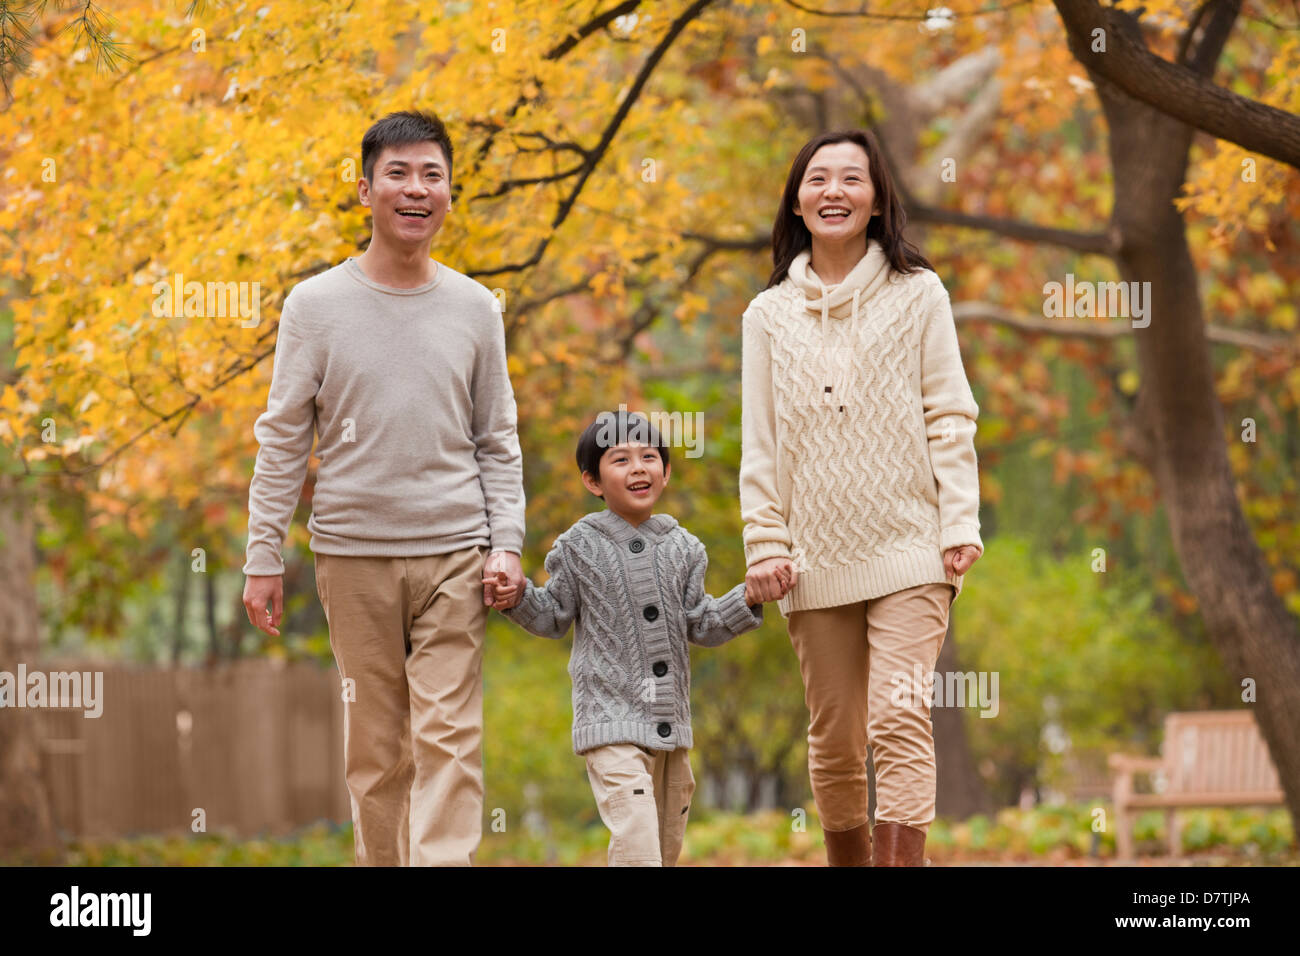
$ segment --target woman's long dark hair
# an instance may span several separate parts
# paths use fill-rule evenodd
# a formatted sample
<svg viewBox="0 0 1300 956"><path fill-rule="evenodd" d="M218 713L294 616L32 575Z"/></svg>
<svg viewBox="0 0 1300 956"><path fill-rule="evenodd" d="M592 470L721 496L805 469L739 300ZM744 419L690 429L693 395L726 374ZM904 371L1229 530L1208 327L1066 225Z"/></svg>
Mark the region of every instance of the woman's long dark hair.
<svg viewBox="0 0 1300 956"><path fill-rule="evenodd" d="M871 216L866 230L867 238L881 243L892 269L906 275L920 268L935 270L918 248L903 236L906 217L882 150L873 134L867 130L847 129L822 133L805 144L796 156L788 177L772 232L774 268L766 288L771 288L785 279L791 264L798 254L811 246L812 237L803 219L794 212L800 185L813 155L823 146L850 141L860 146L867 153L869 174L881 214Z"/></svg>

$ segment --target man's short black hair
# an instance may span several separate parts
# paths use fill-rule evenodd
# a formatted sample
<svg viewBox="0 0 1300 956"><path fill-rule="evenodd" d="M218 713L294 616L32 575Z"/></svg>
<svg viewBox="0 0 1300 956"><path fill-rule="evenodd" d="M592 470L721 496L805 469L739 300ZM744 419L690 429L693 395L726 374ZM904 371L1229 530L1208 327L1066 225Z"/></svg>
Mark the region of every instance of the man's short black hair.
<svg viewBox="0 0 1300 956"><path fill-rule="evenodd" d="M384 148L433 141L441 147L447 162L447 177L449 184L452 179L452 145L444 124L435 114L425 111L411 110L391 113L375 123L364 134L362 142L362 157L363 177L373 184L373 167Z"/></svg>
<svg viewBox="0 0 1300 956"><path fill-rule="evenodd" d="M665 474L669 471L670 461L668 448L657 429L643 417L629 411L602 411L584 431L578 441L576 457L580 473L589 472L596 480L600 480L599 462L606 450L624 443L643 444L656 448L662 458Z"/></svg>

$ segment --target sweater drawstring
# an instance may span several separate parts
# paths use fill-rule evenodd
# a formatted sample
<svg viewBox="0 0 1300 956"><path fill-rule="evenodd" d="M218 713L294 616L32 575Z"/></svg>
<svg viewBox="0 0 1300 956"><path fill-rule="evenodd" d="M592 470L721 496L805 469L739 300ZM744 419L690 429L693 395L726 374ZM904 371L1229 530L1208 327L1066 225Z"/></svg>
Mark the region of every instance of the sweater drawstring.
<svg viewBox="0 0 1300 956"><path fill-rule="evenodd" d="M823 400L830 393L833 382L833 369L830 354L828 331L828 311L829 293L821 279L817 276L818 282L822 289L821 302L822 360L822 368L827 383L824 387ZM852 308L850 319L850 328L856 321L860 304L861 289L856 287L853 291ZM842 404L838 407L841 412L845 410Z"/></svg>

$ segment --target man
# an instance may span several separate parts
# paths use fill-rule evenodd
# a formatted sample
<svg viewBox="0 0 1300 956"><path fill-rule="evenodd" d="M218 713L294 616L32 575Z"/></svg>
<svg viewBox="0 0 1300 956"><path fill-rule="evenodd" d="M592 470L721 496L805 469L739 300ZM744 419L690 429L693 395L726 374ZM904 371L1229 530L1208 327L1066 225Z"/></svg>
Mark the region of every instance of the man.
<svg viewBox="0 0 1300 956"><path fill-rule="evenodd" d="M358 865L471 865L482 835L482 655L486 619L498 579L523 587L524 496L514 397L507 372L504 327L495 297L477 282L431 258L431 243L451 208L452 146L443 124L431 113L392 112L363 136L359 201L372 210L373 236L365 252L297 285L284 300L267 408L253 428L260 447L251 486L244 603L253 625L277 637L283 604L281 548L303 486L316 427L320 463L308 527L318 586L345 699L345 761Z"/></svg>

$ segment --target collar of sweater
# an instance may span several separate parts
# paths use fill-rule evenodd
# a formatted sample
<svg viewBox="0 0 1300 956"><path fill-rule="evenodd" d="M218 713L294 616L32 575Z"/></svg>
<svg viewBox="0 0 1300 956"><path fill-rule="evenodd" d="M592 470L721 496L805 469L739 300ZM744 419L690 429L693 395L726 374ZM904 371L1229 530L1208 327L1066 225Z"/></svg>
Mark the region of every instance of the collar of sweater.
<svg viewBox="0 0 1300 956"><path fill-rule="evenodd" d="M890 275L889 262L882 246L877 241L868 239L866 252L845 278L829 289L811 267L811 248L801 251L792 262L788 271L788 277L804 296L805 310L814 315L820 314L822 338L821 366L829 381L831 374L831 360L829 356L829 318L856 320L861 302L869 298L888 283Z"/></svg>
<svg viewBox="0 0 1300 956"><path fill-rule="evenodd" d="M811 249L805 249L796 256L789 267L788 276L804 296L806 310L812 314L836 319L855 318L861 302L871 297L888 282L890 271L888 259L881 244L874 240L868 240L867 251L844 279L835 286L827 288L821 278L811 269Z"/></svg>
<svg viewBox="0 0 1300 956"><path fill-rule="evenodd" d="M602 511L589 514L582 519L616 542L622 544L640 536L659 538L665 535L677 526L677 521L672 516L664 514L654 514L645 519L639 526L635 526L612 510L607 508Z"/></svg>

